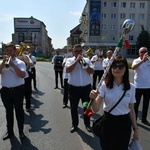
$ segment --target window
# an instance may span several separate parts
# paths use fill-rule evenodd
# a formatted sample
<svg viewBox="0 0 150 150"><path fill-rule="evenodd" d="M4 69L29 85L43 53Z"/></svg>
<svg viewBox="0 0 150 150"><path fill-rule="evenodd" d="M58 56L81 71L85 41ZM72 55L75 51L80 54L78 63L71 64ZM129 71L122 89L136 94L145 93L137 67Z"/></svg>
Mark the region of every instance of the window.
<svg viewBox="0 0 150 150"><path fill-rule="evenodd" d="M74 43L77 44L78 42L78 38L76 37L74 37Z"/></svg>
<svg viewBox="0 0 150 150"><path fill-rule="evenodd" d="M115 36L113 35L111 35L111 40L114 41L115 40Z"/></svg>
<svg viewBox="0 0 150 150"><path fill-rule="evenodd" d="M130 19L136 20L135 19L135 14L130 14Z"/></svg>
<svg viewBox="0 0 150 150"><path fill-rule="evenodd" d="M116 30L116 25L111 25L111 30Z"/></svg>
<svg viewBox="0 0 150 150"><path fill-rule="evenodd" d="M102 2L102 7L107 7L107 2Z"/></svg>
<svg viewBox="0 0 150 150"><path fill-rule="evenodd" d="M111 14L111 19L116 19L116 17L117 19L116 14Z"/></svg>
<svg viewBox="0 0 150 150"><path fill-rule="evenodd" d="M129 41L133 41L134 40L134 36L132 35L129 36Z"/></svg>
<svg viewBox="0 0 150 150"><path fill-rule="evenodd" d="M111 5L111 7L117 7L117 2L112 2Z"/></svg>
<svg viewBox="0 0 150 150"><path fill-rule="evenodd" d="M106 30L106 24L102 24L102 30Z"/></svg>
<svg viewBox="0 0 150 150"><path fill-rule="evenodd" d="M130 3L130 8L135 8L135 3L133 2Z"/></svg>
<svg viewBox="0 0 150 150"><path fill-rule="evenodd" d="M125 13L121 13L120 15L120 19L125 19L126 18L126 14Z"/></svg>
<svg viewBox="0 0 150 150"><path fill-rule="evenodd" d="M145 8L145 3L140 3L140 8Z"/></svg>
<svg viewBox="0 0 150 150"><path fill-rule="evenodd" d="M106 19L106 13L102 13L101 16L102 19Z"/></svg>
<svg viewBox="0 0 150 150"><path fill-rule="evenodd" d="M139 14L139 19L144 20L144 14Z"/></svg>
<svg viewBox="0 0 150 150"><path fill-rule="evenodd" d="M122 2L121 4L121 8L126 8L126 2Z"/></svg>

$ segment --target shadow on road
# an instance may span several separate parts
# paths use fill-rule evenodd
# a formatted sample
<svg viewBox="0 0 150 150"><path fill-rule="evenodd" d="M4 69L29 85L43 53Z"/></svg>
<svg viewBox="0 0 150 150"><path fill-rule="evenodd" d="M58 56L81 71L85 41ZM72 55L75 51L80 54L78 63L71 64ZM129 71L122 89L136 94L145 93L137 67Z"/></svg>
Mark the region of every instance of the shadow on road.
<svg viewBox="0 0 150 150"><path fill-rule="evenodd" d="M97 150L101 150L99 143L99 139L97 137L93 137L85 133L85 132L78 128L77 133L79 134L83 141L84 142L92 148L90 149ZM88 142L89 141L91 142Z"/></svg>
<svg viewBox="0 0 150 150"><path fill-rule="evenodd" d="M14 137L10 139L11 146L11 150L38 150L38 148L37 148L31 144L31 143L30 139L25 136L25 138L20 142L16 137L15 135Z"/></svg>
<svg viewBox="0 0 150 150"><path fill-rule="evenodd" d="M31 125L30 126L29 132L37 132L41 131L45 134L48 134L51 130L51 128L46 129L46 128L43 127L47 125L45 124L48 124L49 121L45 120L42 120L43 116L42 114L37 114L39 115L35 114L35 112L34 111L30 111L28 116L26 113L25 115L25 119L24 123L27 124Z"/></svg>

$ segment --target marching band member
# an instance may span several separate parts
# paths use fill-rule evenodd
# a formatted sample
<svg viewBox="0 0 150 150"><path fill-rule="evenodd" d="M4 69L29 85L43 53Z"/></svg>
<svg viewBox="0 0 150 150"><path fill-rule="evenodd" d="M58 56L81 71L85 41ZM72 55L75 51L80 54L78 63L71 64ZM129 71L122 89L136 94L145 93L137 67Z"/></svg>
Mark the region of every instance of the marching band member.
<svg viewBox="0 0 150 150"><path fill-rule="evenodd" d="M95 55L91 58L91 62L94 64L94 68L93 81L93 86L92 84L93 89L96 89L96 85L97 77L98 75L98 80L99 82L104 72L104 69L102 64L103 62L103 55L102 55L100 50L98 50L100 49L96 50Z"/></svg>
<svg viewBox="0 0 150 150"><path fill-rule="evenodd" d="M68 58L73 57L72 50L73 49L69 49L67 54L64 56L66 56L63 60L62 66L64 67L64 77L63 75L64 79L64 88L63 101L63 108L66 108L68 103L68 79L69 75L66 71L66 69L65 65Z"/></svg>
<svg viewBox="0 0 150 150"><path fill-rule="evenodd" d="M10 56L11 58L9 64L8 62L9 67L7 68L5 68L5 64L8 58L4 57L0 64L1 82L2 87L1 90L1 98L3 103L6 110L7 131L8 132L4 135L3 140L6 140L14 135L13 129L14 123L14 111L13 111L15 108L15 112L18 126L19 132L19 136L21 140L25 137L24 132L23 134L24 122L24 117L23 102L25 90L24 87L24 80L26 69L25 63L17 58L15 55L16 55L16 47L11 43L7 44L5 46L6 55Z"/></svg>
<svg viewBox="0 0 150 150"><path fill-rule="evenodd" d="M107 53L107 59L106 57L103 61L103 67L105 70L107 66L109 61L111 58L113 54L112 50L108 50Z"/></svg>
<svg viewBox="0 0 150 150"><path fill-rule="evenodd" d="M91 79L90 74L94 74L93 65L89 59L82 56L82 48L80 44L76 44L75 46L74 44L73 53L74 57L70 58L68 58L66 64L65 63L66 69L66 70L69 74L68 82L69 86L69 96L71 111L72 122L72 126L70 132L72 133L76 131L78 126L79 121L78 116L78 106L80 98L82 101L82 103L86 101L90 101L89 94L91 90ZM86 115L84 115L84 123L86 128L90 133L91 131L90 122L90 118Z"/></svg>
<svg viewBox="0 0 150 150"><path fill-rule="evenodd" d="M34 90L38 91L37 90L37 88L36 84L37 86L36 81L36 67L35 69L36 61L36 57L32 55L31 51L29 55L29 56L32 61L34 65L32 66L31 67L32 76L31 83L33 78L33 82Z"/></svg>
<svg viewBox="0 0 150 150"><path fill-rule="evenodd" d="M31 107L31 102L32 88L31 83L32 77L31 66L33 66L34 65L32 61L29 56L27 51L24 51L23 58L24 63L25 61L26 67L26 75L24 81L25 79L25 93L26 107L26 111L29 112L29 111L34 109L35 108Z"/></svg>

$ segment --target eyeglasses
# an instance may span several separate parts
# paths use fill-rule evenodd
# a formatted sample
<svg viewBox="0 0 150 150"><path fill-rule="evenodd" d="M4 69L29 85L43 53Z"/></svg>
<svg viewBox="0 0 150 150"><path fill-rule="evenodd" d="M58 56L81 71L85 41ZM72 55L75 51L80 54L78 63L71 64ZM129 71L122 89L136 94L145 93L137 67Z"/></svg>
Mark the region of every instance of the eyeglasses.
<svg viewBox="0 0 150 150"><path fill-rule="evenodd" d="M117 69L118 67L119 70L123 70L125 67L125 65L123 64L118 65L114 64L112 65L112 69Z"/></svg>
<svg viewBox="0 0 150 150"><path fill-rule="evenodd" d="M148 51L142 51L139 53L146 53Z"/></svg>

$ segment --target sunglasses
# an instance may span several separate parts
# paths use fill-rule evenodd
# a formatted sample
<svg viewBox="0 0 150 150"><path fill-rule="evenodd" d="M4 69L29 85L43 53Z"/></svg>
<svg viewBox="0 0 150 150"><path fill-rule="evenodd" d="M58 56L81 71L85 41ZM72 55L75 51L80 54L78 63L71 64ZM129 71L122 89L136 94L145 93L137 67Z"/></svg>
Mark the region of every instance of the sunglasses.
<svg viewBox="0 0 150 150"><path fill-rule="evenodd" d="M142 51L139 53L146 53L148 51Z"/></svg>
<svg viewBox="0 0 150 150"><path fill-rule="evenodd" d="M112 69L117 69L118 67L119 70L123 70L125 67L125 65L123 64L118 65L114 64L112 65Z"/></svg>
<svg viewBox="0 0 150 150"><path fill-rule="evenodd" d="M79 53L83 50L76 50L72 51L75 52Z"/></svg>

